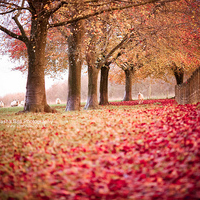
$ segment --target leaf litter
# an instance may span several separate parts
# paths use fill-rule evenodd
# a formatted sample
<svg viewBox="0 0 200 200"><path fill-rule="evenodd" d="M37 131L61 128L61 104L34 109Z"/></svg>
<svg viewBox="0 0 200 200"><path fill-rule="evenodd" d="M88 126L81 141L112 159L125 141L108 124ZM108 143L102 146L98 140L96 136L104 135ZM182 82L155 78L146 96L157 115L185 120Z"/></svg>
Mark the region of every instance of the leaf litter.
<svg viewBox="0 0 200 200"><path fill-rule="evenodd" d="M6 114L1 118L0 145L0 199L118 199L200 199L200 121L199 104L191 105L178 105L171 99L165 100L145 100L143 105L138 105L137 101L125 102L113 102L108 106L104 106L98 110L49 114L30 114L19 116L9 114L9 120L18 120L12 128L12 122L5 122Z"/></svg>

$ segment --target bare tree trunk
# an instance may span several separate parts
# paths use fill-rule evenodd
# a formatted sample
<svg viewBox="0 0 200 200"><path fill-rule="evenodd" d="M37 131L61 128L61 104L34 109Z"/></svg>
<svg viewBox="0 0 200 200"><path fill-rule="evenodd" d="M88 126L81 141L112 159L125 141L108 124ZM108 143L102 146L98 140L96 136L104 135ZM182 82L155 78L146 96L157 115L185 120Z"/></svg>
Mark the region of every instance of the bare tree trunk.
<svg viewBox="0 0 200 200"><path fill-rule="evenodd" d="M174 74L176 81L177 85L182 84L183 83L184 73L183 69L179 69L175 71L174 70Z"/></svg>
<svg viewBox="0 0 200 200"><path fill-rule="evenodd" d="M70 25L71 30L71 34L68 38L68 49L69 65L68 84L68 97L67 102L66 111L69 111L80 110L81 106L81 76L82 58L81 47L83 32L83 22L81 21L77 21L79 22L75 22Z"/></svg>
<svg viewBox="0 0 200 200"><path fill-rule="evenodd" d="M125 74L125 81L126 79L125 84L125 95L123 101L132 101L132 71L130 70L124 70Z"/></svg>
<svg viewBox="0 0 200 200"><path fill-rule="evenodd" d="M26 46L27 44L29 63L28 70L28 74L26 90L26 97L24 109L25 112L51 112L52 110L47 104L45 88L44 62L45 60L45 48L46 44L47 32L48 18L36 19L32 18L32 27L31 32L30 41L27 41Z"/></svg>
<svg viewBox="0 0 200 200"><path fill-rule="evenodd" d="M109 104L108 97L108 78L110 67L102 67L101 70L100 85L100 103L98 104L103 105L107 105Z"/></svg>
<svg viewBox="0 0 200 200"><path fill-rule="evenodd" d="M175 64L177 63L173 63L172 67L171 68L174 74L176 81L177 85L182 84L183 83L184 73L184 69L181 67L179 67Z"/></svg>
<svg viewBox="0 0 200 200"><path fill-rule="evenodd" d="M87 101L85 107L85 109L95 109L99 107L97 95L97 87L98 75L100 70L101 69L97 67L95 62L96 60L96 56L95 52L96 46L96 36L93 35L92 34L90 43L87 48L86 59L88 66L88 94Z"/></svg>
<svg viewBox="0 0 200 200"><path fill-rule="evenodd" d="M97 109L99 107L97 95L97 86L98 76L100 69L97 68L93 66L88 66L88 95L87 102L85 106L85 109Z"/></svg>

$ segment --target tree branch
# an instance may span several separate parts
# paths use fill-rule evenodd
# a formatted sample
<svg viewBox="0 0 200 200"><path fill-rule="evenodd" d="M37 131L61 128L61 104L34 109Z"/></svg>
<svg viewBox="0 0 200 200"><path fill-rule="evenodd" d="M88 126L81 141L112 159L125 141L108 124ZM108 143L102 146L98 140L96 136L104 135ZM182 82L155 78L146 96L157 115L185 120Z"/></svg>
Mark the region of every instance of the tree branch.
<svg viewBox="0 0 200 200"><path fill-rule="evenodd" d="M21 10L18 11L18 12L13 18L15 22L20 30L23 37L26 37L26 33L25 33L24 29L20 23L18 19L19 15L21 14ZM22 3L22 8L24 5L25 0L23 0Z"/></svg>
<svg viewBox="0 0 200 200"><path fill-rule="evenodd" d="M16 15L17 19L21 13L21 11L20 9ZM25 0L22 0L21 8L22 7L24 7Z"/></svg>
<svg viewBox="0 0 200 200"><path fill-rule="evenodd" d="M64 5L69 3L65 1L61 1L55 8L49 11L49 13L50 15L54 13L62 7Z"/></svg>
<svg viewBox="0 0 200 200"><path fill-rule="evenodd" d="M0 13L0 15L3 15L11 13L15 11L28 10L31 12L31 9L28 7L24 7L24 0L23 0L22 5L23 6L19 6L13 3L1 2L0 0L0 7L10 8L10 10Z"/></svg>
<svg viewBox="0 0 200 200"><path fill-rule="evenodd" d="M6 28L0 25L0 30L4 32L10 36L14 38L22 41L26 43L27 42L25 37L21 36L23 35L18 35L14 33Z"/></svg>
<svg viewBox="0 0 200 200"><path fill-rule="evenodd" d="M13 18L15 22L20 30L20 32L21 32L23 37L26 37L26 34L22 26L18 20L18 19L15 15Z"/></svg>
<svg viewBox="0 0 200 200"><path fill-rule="evenodd" d="M92 13L82 16L80 16L70 20L57 23L53 24L50 24L49 27L50 28L61 26L73 23L74 22L81 20L86 19L93 16L99 15L105 12L111 12L117 10L121 10L133 7L137 7L142 6L148 4L160 2L159 3L165 2L169 2L180 1L178 0L148 0L148 1L136 3L131 3L128 5L120 7L111 7L107 9L105 9Z"/></svg>
<svg viewBox="0 0 200 200"><path fill-rule="evenodd" d="M101 68L107 61L110 56L112 56L113 53L118 49L132 36L133 36L134 33L129 33L131 34L126 34L120 43L117 45L112 49L111 50L105 57L103 60L102 59L100 63L99 61L98 68Z"/></svg>

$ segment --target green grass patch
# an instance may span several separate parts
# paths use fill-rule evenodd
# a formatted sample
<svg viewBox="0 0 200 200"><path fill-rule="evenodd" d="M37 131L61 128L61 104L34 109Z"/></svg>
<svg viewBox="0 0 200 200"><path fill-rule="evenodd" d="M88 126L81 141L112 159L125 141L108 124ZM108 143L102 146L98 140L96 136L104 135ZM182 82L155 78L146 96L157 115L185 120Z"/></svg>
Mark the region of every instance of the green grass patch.
<svg viewBox="0 0 200 200"><path fill-rule="evenodd" d="M4 108L0 108L0 114L4 114L18 112L23 110L23 107L6 107Z"/></svg>

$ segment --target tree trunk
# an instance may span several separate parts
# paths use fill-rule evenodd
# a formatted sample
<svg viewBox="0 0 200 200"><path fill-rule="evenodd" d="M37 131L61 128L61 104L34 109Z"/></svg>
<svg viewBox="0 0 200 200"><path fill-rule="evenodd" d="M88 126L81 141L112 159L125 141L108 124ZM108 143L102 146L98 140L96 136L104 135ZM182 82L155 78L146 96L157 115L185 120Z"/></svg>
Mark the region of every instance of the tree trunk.
<svg viewBox="0 0 200 200"><path fill-rule="evenodd" d="M109 104L108 97L108 78L110 67L102 67L101 70L100 85L100 103L98 104L103 105L107 105Z"/></svg>
<svg viewBox="0 0 200 200"><path fill-rule="evenodd" d="M97 86L98 76L100 69L97 68L93 66L88 66L88 93L87 102L84 108L87 109L97 109L99 107L97 95Z"/></svg>
<svg viewBox="0 0 200 200"><path fill-rule="evenodd" d="M174 72L174 77L175 75L177 85L178 85L183 83L184 73L183 69L181 69L183 68L179 69L175 71Z"/></svg>
<svg viewBox="0 0 200 200"><path fill-rule="evenodd" d="M68 38L68 51L69 65L68 84L68 97L67 102L66 111L71 111L80 110L81 106L81 74L82 60L81 47L83 32L83 22L81 21L77 21L79 22L75 22L70 25L71 33L69 37Z"/></svg>
<svg viewBox="0 0 200 200"><path fill-rule="evenodd" d="M34 16L32 19L31 33L30 37L30 41L27 41L26 45L27 45L29 63L28 70L28 74L26 90L26 97L24 109L25 112L50 112L53 110L47 105L45 86L44 64L45 58L45 49L47 36L47 32L48 18L34 19Z"/></svg>
<svg viewBox="0 0 200 200"><path fill-rule="evenodd" d="M124 70L125 74L125 81L126 79L125 84L125 95L123 101L132 101L132 74L131 70Z"/></svg>
<svg viewBox="0 0 200 200"><path fill-rule="evenodd" d="M173 63L172 67L171 68L174 74L176 81L177 85L182 84L183 83L184 73L184 69L181 67L179 67L175 64L177 63Z"/></svg>
<svg viewBox="0 0 200 200"><path fill-rule="evenodd" d="M95 53L96 47L96 37L95 35L91 35L91 40L89 45L87 46L86 59L88 67L88 95L86 104L84 108L87 109L95 109L99 107L98 103L97 92L97 87L98 75L100 70L101 69L97 67L95 62L96 60L96 51Z"/></svg>

